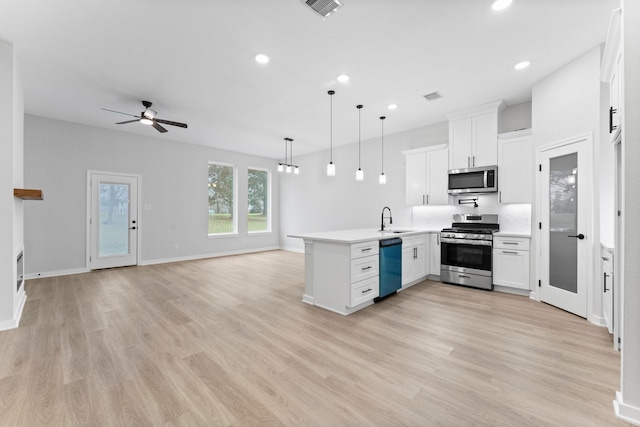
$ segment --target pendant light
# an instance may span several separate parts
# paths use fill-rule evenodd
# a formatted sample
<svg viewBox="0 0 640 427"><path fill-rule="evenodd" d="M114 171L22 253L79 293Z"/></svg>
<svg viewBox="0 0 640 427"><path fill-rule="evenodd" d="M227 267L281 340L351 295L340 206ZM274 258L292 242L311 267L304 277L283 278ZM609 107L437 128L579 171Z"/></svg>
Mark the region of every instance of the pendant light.
<svg viewBox="0 0 640 427"><path fill-rule="evenodd" d="M335 166L332 160L332 116L333 118L332 109L332 100L333 96L335 93L335 91L331 90L327 92L330 96L330 161L328 165L327 166L327 176L331 176L329 177L335 176Z"/></svg>
<svg viewBox="0 0 640 427"><path fill-rule="evenodd" d="M363 181L364 177L364 174L361 168L361 110L363 107L363 105L357 105L356 107L358 110L359 135L358 140L358 169L356 172L356 180L359 181Z"/></svg>
<svg viewBox="0 0 640 427"><path fill-rule="evenodd" d="M283 172L290 173L299 174L299 167L293 164L292 145L293 139L289 138L284 138L285 142L285 158L284 163L280 162L277 167L278 172ZM291 145L289 150L289 144ZM288 157L290 153L290 158Z"/></svg>
<svg viewBox="0 0 640 427"><path fill-rule="evenodd" d="M379 183L382 184L386 184L386 177L384 173L384 128L383 124L386 117L385 116L381 116L380 118L381 122L381 136L382 134L381 142L382 140L381 149L381 174L379 177Z"/></svg>

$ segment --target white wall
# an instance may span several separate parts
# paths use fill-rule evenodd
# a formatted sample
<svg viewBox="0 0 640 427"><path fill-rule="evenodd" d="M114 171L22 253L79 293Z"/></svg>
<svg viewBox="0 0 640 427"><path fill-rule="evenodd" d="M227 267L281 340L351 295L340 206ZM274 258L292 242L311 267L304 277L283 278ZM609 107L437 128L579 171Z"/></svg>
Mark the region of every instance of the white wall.
<svg viewBox="0 0 640 427"><path fill-rule="evenodd" d="M0 330L16 327L25 300L23 289L19 295L16 291L16 258L23 244L23 236L22 201L13 197L13 188L21 188L23 169L22 165L23 141L22 125L24 108L23 91L12 43L0 40Z"/></svg>
<svg viewBox="0 0 640 427"><path fill-rule="evenodd" d="M28 115L25 117L25 183L27 187L42 188L45 200L25 206L25 251L30 255L25 261L28 277L36 275L61 274L85 270L87 170L93 170L141 175L140 239L142 264L278 247L279 179L277 173L272 173L272 215L274 219L272 233L248 235L246 224L247 203L246 199L247 167L260 167L274 171L277 164L274 160L156 138L152 128L148 137ZM207 181L209 161L219 161L236 165L238 172L238 236L221 238L207 238ZM151 210L142 209L145 204L151 205Z"/></svg>
<svg viewBox="0 0 640 427"><path fill-rule="evenodd" d="M599 290L600 265L599 250L600 240L599 223L599 183L597 179L599 172L599 160L601 125L601 102L600 63L602 46L596 46L534 85L532 91L532 107L533 141L536 148L569 139L590 132L593 139L593 173L589 181L583 184L593 189L593 226L590 230L581 231L589 237L584 242L589 245L591 256L587 307L588 319L595 322L602 316L602 296ZM533 229L532 252L535 253L538 245L537 230ZM536 214L536 202L532 207L534 214L533 225L540 221ZM536 275L536 265L532 265L532 275ZM531 278L536 282L540 278L536 276ZM538 259L533 257L534 264L538 264Z"/></svg>
<svg viewBox="0 0 640 427"><path fill-rule="evenodd" d="M448 143L448 121L436 124L385 136L385 174L388 180L386 185L377 184L380 171L380 137L362 142L362 168L366 174L364 182L355 181L358 150L357 142L334 149L334 160L337 170L336 176L332 178L326 177L326 166L329 161L329 150L296 158L293 162L301 166L302 173L298 176L283 176L281 180L281 243L284 248L302 251L303 245L302 240L285 237L291 234L358 228L375 228L380 226L382 207L389 206L392 210L394 225L409 226L438 230L451 225L451 214L458 212L475 211L460 205L413 207L407 206L405 202L405 189L406 179L405 157L400 151L428 146ZM481 197L482 202L476 212L501 214L505 218L517 218L512 221L507 220L507 227L514 231L526 231L530 229L530 208L528 204L519 208L497 203L497 195ZM528 102L504 109L501 127L512 130L531 126Z"/></svg>
<svg viewBox="0 0 640 427"><path fill-rule="evenodd" d="M530 101L509 106L502 112L499 132L502 133L525 129L530 129L532 126L532 104Z"/></svg>
<svg viewBox="0 0 640 427"><path fill-rule="evenodd" d="M640 158L640 78L640 25L640 2L623 0L623 16L624 98L622 138L623 160L623 225L622 240L623 246L619 252L623 253L622 277L623 282L622 305L623 326L622 331L621 392L617 402L621 404L621 413L631 418L636 424L640 425L640 312L640 238L640 192L637 187L640 180L640 169L638 165Z"/></svg>

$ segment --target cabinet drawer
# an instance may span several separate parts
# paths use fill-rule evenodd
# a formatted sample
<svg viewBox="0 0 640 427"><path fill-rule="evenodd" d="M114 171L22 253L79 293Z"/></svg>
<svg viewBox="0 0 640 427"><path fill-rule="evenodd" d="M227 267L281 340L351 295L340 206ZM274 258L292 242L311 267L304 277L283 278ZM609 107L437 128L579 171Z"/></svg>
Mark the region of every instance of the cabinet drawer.
<svg viewBox="0 0 640 427"><path fill-rule="evenodd" d="M528 290L530 290L529 279L529 251L521 251L509 249L497 249L493 248L493 283L499 285Z"/></svg>
<svg viewBox="0 0 640 427"><path fill-rule="evenodd" d="M422 235L417 235L402 237L403 247L404 248L416 246L421 245L425 245L426 243L425 234L420 234Z"/></svg>
<svg viewBox="0 0 640 427"><path fill-rule="evenodd" d="M369 256L352 260L351 261L351 284L371 277L378 276L379 272L379 260L378 255L372 255L374 256Z"/></svg>
<svg viewBox="0 0 640 427"><path fill-rule="evenodd" d="M369 301L373 299L379 295L379 280L378 276L377 276L352 284L351 287L351 294L350 303L351 307L354 307L365 302Z"/></svg>
<svg viewBox="0 0 640 427"><path fill-rule="evenodd" d="M529 247L530 239L526 238L514 237L502 237L494 236L493 243L493 247L499 249L524 250L528 251Z"/></svg>
<svg viewBox="0 0 640 427"><path fill-rule="evenodd" d="M353 259L373 255L379 254L379 243L378 239L373 241L370 241L353 244L351 246L351 259Z"/></svg>

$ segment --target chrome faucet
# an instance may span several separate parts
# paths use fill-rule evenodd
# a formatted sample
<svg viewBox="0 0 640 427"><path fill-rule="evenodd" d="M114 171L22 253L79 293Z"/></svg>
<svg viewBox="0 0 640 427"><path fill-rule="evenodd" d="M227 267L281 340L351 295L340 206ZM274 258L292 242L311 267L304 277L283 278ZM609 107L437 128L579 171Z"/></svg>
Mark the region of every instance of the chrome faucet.
<svg viewBox="0 0 640 427"><path fill-rule="evenodd" d="M392 215L391 211L389 207L385 206L382 210L381 217L381 227L380 231L384 231L385 229L385 225L384 220L385 218L384 213L385 209L389 211L389 217L388 215L389 223L390 224L392 224Z"/></svg>

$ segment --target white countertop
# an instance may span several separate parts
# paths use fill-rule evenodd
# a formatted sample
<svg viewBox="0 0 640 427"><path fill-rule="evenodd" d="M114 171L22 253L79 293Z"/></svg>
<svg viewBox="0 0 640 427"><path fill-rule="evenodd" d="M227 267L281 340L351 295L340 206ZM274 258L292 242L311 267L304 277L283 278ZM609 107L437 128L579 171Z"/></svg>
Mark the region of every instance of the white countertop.
<svg viewBox="0 0 640 427"><path fill-rule="evenodd" d="M332 231L301 234L293 234L286 236L293 238L300 238L311 241L319 241L350 244L373 240L378 240L396 237L400 237L426 233L439 232L441 230L413 229L415 228L395 227L391 226L386 228L384 232L374 229L353 229ZM394 231L403 231L400 233L394 233Z"/></svg>
<svg viewBox="0 0 640 427"><path fill-rule="evenodd" d="M494 235L492 236L503 237L514 237L531 238L531 234L528 232L504 232L500 231L492 234Z"/></svg>

